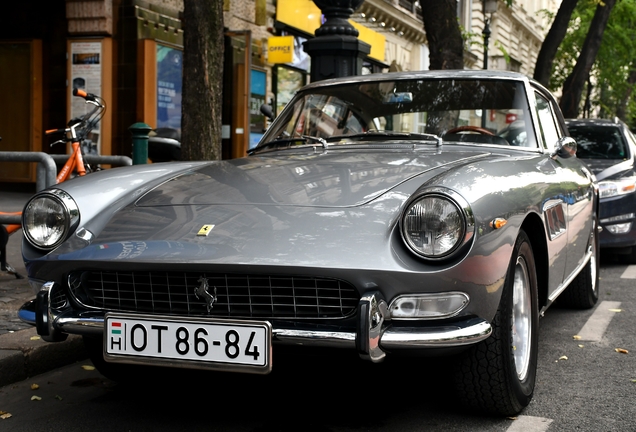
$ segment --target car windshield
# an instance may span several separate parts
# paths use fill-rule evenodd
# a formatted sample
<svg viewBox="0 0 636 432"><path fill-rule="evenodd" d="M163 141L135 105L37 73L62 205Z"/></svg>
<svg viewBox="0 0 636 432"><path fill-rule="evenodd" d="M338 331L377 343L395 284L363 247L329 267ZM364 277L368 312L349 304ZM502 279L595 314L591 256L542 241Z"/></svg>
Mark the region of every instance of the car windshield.
<svg viewBox="0 0 636 432"><path fill-rule="evenodd" d="M520 146L536 148L536 140L532 131L525 88L520 81L490 79L415 79L382 80L321 86L300 93L287 107L261 140L260 147L272 145L283 141L287 145L353 143L398 140L422 140L432 142L438 137L447 142L457 141L487 144Z"/></svg>
<svg viewBox="0 0 636 432"><path fill-rule="evenodd" d="M627 144L619 128L615 126L586 125L584 126L568 126L570 134L577 142L577 157L583 159L599 159L622 160L628 156Z"/></svg>

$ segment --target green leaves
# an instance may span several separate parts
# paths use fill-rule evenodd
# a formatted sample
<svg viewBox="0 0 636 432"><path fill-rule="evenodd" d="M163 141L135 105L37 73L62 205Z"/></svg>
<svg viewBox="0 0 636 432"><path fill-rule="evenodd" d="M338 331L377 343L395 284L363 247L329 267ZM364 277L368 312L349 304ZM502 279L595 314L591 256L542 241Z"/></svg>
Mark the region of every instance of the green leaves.
<svg viewBox="0 0 636 432"><path fill-rule="evenodd" d="M610 118L618 115L631 126L636 126L636 101L633 90L636 74L632 73L636 67L636 42L632 37L636 31L636 0L623 0L616 3L611 13L608 25L604 32L600 49L590 75L591 89L590 100L592 116ZM585 40L597 7L601 2L597 0L579 0L569 24L567 34L557 53L550 82L550 88L555 91L561 89L566 78L572 71ZM584 97L581 104L585 102Z"/></svg>

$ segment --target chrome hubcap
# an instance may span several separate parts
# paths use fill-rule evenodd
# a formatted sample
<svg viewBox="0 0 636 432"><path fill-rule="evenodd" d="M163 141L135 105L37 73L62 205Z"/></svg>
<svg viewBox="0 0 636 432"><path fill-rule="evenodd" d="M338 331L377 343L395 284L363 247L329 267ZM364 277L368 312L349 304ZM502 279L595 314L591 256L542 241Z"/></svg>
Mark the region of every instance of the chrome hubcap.
<svg viewBox="0 0 636 432"><path fill-rule="evenodd" d="M515 267L513 290L512 325L512 333L513 353L516 371L520 381L524 380L528 373L530 357L531 325L531 304L530 283L528 274L527 263L523 257L518 257Z"/></svg>

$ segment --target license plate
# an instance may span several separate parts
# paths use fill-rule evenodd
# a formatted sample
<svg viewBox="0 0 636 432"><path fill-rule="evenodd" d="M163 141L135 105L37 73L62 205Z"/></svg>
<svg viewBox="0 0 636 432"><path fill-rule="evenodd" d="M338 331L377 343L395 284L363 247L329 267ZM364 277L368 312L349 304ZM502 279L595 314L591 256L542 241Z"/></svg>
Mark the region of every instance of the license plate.
<svg viewBox="0 0 636 432"><path fill-rule="evenodd" d="M172 366L177 367L260 373L269 373L271 369L271 323L263 321L227 320L204 318L190 318L112 313L107 313L105 317L104 340L104 357L106 361L128 363Z"/></svg>

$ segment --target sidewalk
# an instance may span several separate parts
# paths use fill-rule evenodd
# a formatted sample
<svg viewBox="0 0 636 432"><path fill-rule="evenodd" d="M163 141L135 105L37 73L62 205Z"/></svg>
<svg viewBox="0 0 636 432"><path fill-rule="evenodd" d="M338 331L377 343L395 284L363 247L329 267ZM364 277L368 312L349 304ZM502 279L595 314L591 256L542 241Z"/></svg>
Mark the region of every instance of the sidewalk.
<svg viewBox="0 0 636 432"><path fill-rule="evenodd" d="M17 317L18 309L26 302L34 298L35 294L26 279L26 271L21 255L21 243L22 231L20 230L10 236L7 246L7 262L25 279L18 279L13 275L0 271L0 386L4 386L76 361L83 359L87 357L83 347L81 337L69 337L65 342L53 343L45 342L38 337L34 327L21 321ZM32 194L25 192L11 192L4 190L0 190L0 211L20 211Z"/></svg>

